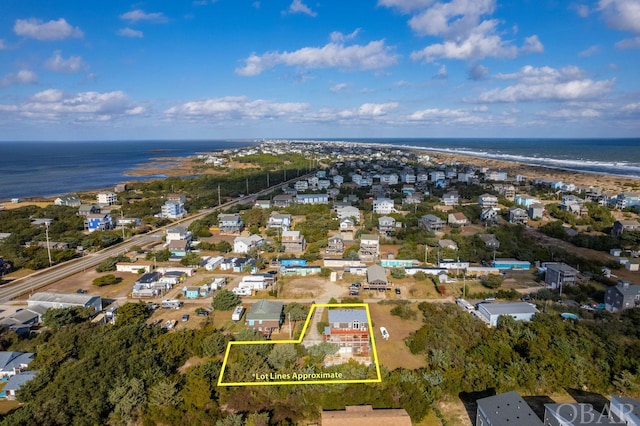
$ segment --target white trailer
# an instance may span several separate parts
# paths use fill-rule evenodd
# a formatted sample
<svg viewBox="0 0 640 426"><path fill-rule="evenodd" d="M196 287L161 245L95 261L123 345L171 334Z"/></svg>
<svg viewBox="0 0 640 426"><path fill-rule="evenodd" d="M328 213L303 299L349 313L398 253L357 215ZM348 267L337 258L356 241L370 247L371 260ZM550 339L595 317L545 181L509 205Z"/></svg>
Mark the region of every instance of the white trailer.
<svg viewBox="0 0 640 426"><path fill-rule="evenodd" d="M252 288L244 287L235 287L237 288L233 288L232 291L233 293L239 296L250 296L253 294L253 290Z"/></svg>
<svg viewBox="0 0 640 426"><path fill-rule="evenodd" d="M249 276L244 276L240 282L239 287L246 288L250 288L254 290L263 290L267 288L267 284L265 276L257 276L251 275Z"/></svg>
<svg viewBox="0 0 640 426"><path fill-rule="evenodd" d="M205 265L205 268L208 272L217 268L223 263L224 259L224 257L220 256L216 256L208 259Z"/></svg>
<svg viewBox="0 0 640 426"><path fill-rule="evenodd" d="M169 300L163 300L161 303L161 307L167 309L179 309L183 304L183 302L179 300L173 299Z"/></svg>
<svg viewBox="0 0 640 426"><path fill-rule="evenodd" d="M231 317L234 322L236 322L240 321L245 311L245 308L242 306L237 306L234 310Z"/></svg>
<svg viewBox="0 0 640 426"><path fill-rule="evenodd" d="M226 277L215 277L211 284L211 289L213 290L217 290L223 288L226 284Z"/></svg>

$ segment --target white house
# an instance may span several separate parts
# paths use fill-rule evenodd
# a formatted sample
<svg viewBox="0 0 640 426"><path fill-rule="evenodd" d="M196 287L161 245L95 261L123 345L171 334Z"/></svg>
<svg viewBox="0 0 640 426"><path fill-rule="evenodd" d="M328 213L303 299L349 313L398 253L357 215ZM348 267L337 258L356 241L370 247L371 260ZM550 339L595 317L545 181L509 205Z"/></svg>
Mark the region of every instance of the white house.
<svg viewBox="0 0 640 426"><path fill-rule="evenodd" d="M182 240L191 241L192 234L186 227L182 226L171 227L166 229L166 242L168 243L173 240Z"/></svg>
<svg viewBox="0 0 640 426"><path fill-rule="evenodd" d="M97 200L98 204L103 205L112 205L116 204L117 200L117 196L115 193L111 192L102 192L97 194Z"/></svg>
<svg viewBox="0 0 640 426"><path fill-rule="evenodd" d="M254 234L248 237L243 237L239 236L234 239L233 250L234 253L245 254L249 252L250 250L259 246L263 243L264 239L259 235Z"/></svg>
<svg viewBox="0 0 640 426"><path fill-rule="evenodd" d="M273 212L270 216L267 222L267 228L272 229L281 229L285 231L289 230L291 226L292 216L289 214L281 214Z"/></svg>
<svg viewBox="0 0 640 426"><path fill-rule="evenodd" d="M379 198L373 201L373 211L378 214L386 215L396 211L393 200L386 198Z"/></svg>
<svg viewBox="0 0 640 426"><path fill-rule="evenodd" d="M360 213L359 209L353 206L339 206L336 210L338 221L347 218L353 218L355 222L359 222L360 217Z"/></svg>
<svg viewBox="0 0 640 426"><path fill-rule="evenodd" d="M300 180L296 182L295 181L294 187L296 191L302 191L307 190L309 186L308 181L304 180Z"/></svg>
<svg viewBox="0 0 640 426"><path fill-rule="evenodd" d="M534 305L524 302L515 302L511 303L486 303L478 305L478 310L479 316L491 326L496 326L498 322L498 318L503 315L508 316L520 321L530 321L538 311Z"/></svg>

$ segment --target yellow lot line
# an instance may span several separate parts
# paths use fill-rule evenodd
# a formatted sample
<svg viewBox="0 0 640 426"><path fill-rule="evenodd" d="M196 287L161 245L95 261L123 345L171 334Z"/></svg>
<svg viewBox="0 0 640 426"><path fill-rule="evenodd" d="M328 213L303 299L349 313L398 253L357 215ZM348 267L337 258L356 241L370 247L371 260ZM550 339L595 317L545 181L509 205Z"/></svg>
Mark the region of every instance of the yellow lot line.
<svg viewBox="0 0 640 426"><path fill-rule="evenodd" d="M232 341L228 343L217 385L220 386L257 386L280 385L323 384L340 384L363 383L378 383L382 381L380 369L369 307L367 303L352 303L348 304L313 304L306 319L302 332L297 340L252 341ZM376 379L343 379L321 380L311 379L276 381L254 382L224 382L223 379L228 360L229 354L232 346L237 345L291 344L300 344L303 340L314 312L317 307L336 308L365 308L369 328L374 364L376 368ZM320 375L333 373L315 373Z"/></svg>

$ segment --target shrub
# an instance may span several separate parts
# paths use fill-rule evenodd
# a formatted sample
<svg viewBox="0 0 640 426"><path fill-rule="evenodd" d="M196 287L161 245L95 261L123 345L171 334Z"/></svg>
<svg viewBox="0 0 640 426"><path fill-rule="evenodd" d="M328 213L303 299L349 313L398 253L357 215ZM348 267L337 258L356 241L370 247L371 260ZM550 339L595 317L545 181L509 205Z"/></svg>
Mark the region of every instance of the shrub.
<svg viewBox="0 0 640 426"><path fill-rule="evenodd" d="M92 284L99 287L116 284L122 281L122 279L112 274L108 274L103 276L95 278L92 282Z"/></svg>

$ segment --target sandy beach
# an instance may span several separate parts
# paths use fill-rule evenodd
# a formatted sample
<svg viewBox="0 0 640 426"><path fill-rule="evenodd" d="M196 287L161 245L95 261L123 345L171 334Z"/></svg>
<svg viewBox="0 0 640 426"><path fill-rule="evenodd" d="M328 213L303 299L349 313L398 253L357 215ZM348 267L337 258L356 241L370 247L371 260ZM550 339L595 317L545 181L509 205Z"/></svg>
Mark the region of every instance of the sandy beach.
<svg viewBox="0 0 640 426"><path fill-rule="evenodd" d="M506 171L510 178L520 175L525 175L529 181L536 178L572 183L579 188L597 187L610 194L616 194L622 192L640 192L640 179L635 178L558 169L501 160L497 160L456 154L451 154L421 150L417 151L410 150L418 154L431 156L433 162L441 162L447 164L456 163L460 165L473 165L480 168L484 167L495 170ZM189 157L157 157L130 170L125 171L124 175L131 176L131 181L135 181L137 177L153 177L157 176L176 177L191 177L206 174L218 174L225 173L224 169L210 167L206 167L194 155ZM14 204L9 201L1 202L0 206L9 209L33 204L43 206L51 203L57 197L23 197L20 203ZM251 164L230 162L226 167L239 168L252 168ZM93 193L112 190L112 188L103 188L87 191L82 191L80 195Z"/></svg>
<svg viewBox="0 0 640 426"><path fill-rule="evenodd" d="M455 163L471 165L492 169L506 171L510 178L520 175L526 176L529 180L537 178L552 180L559 180L565 183L572 183L580 188L598 187L608 193L631 192L640 191L640 179L634 178L601 174L580 172L507 161L490 159L456 154L450 154L420 150L414 152L424 155L430 155L434 162L441 161L447 164ZM177 158L166 157L157 159L125 173L131 176L151 176L161 174L168 176L191 176L201 174L215 174L224 173L217 169L202 167L202 163L196 161L195 157ZM231 163L231 167L251 167L244 163Z"/></svg>

